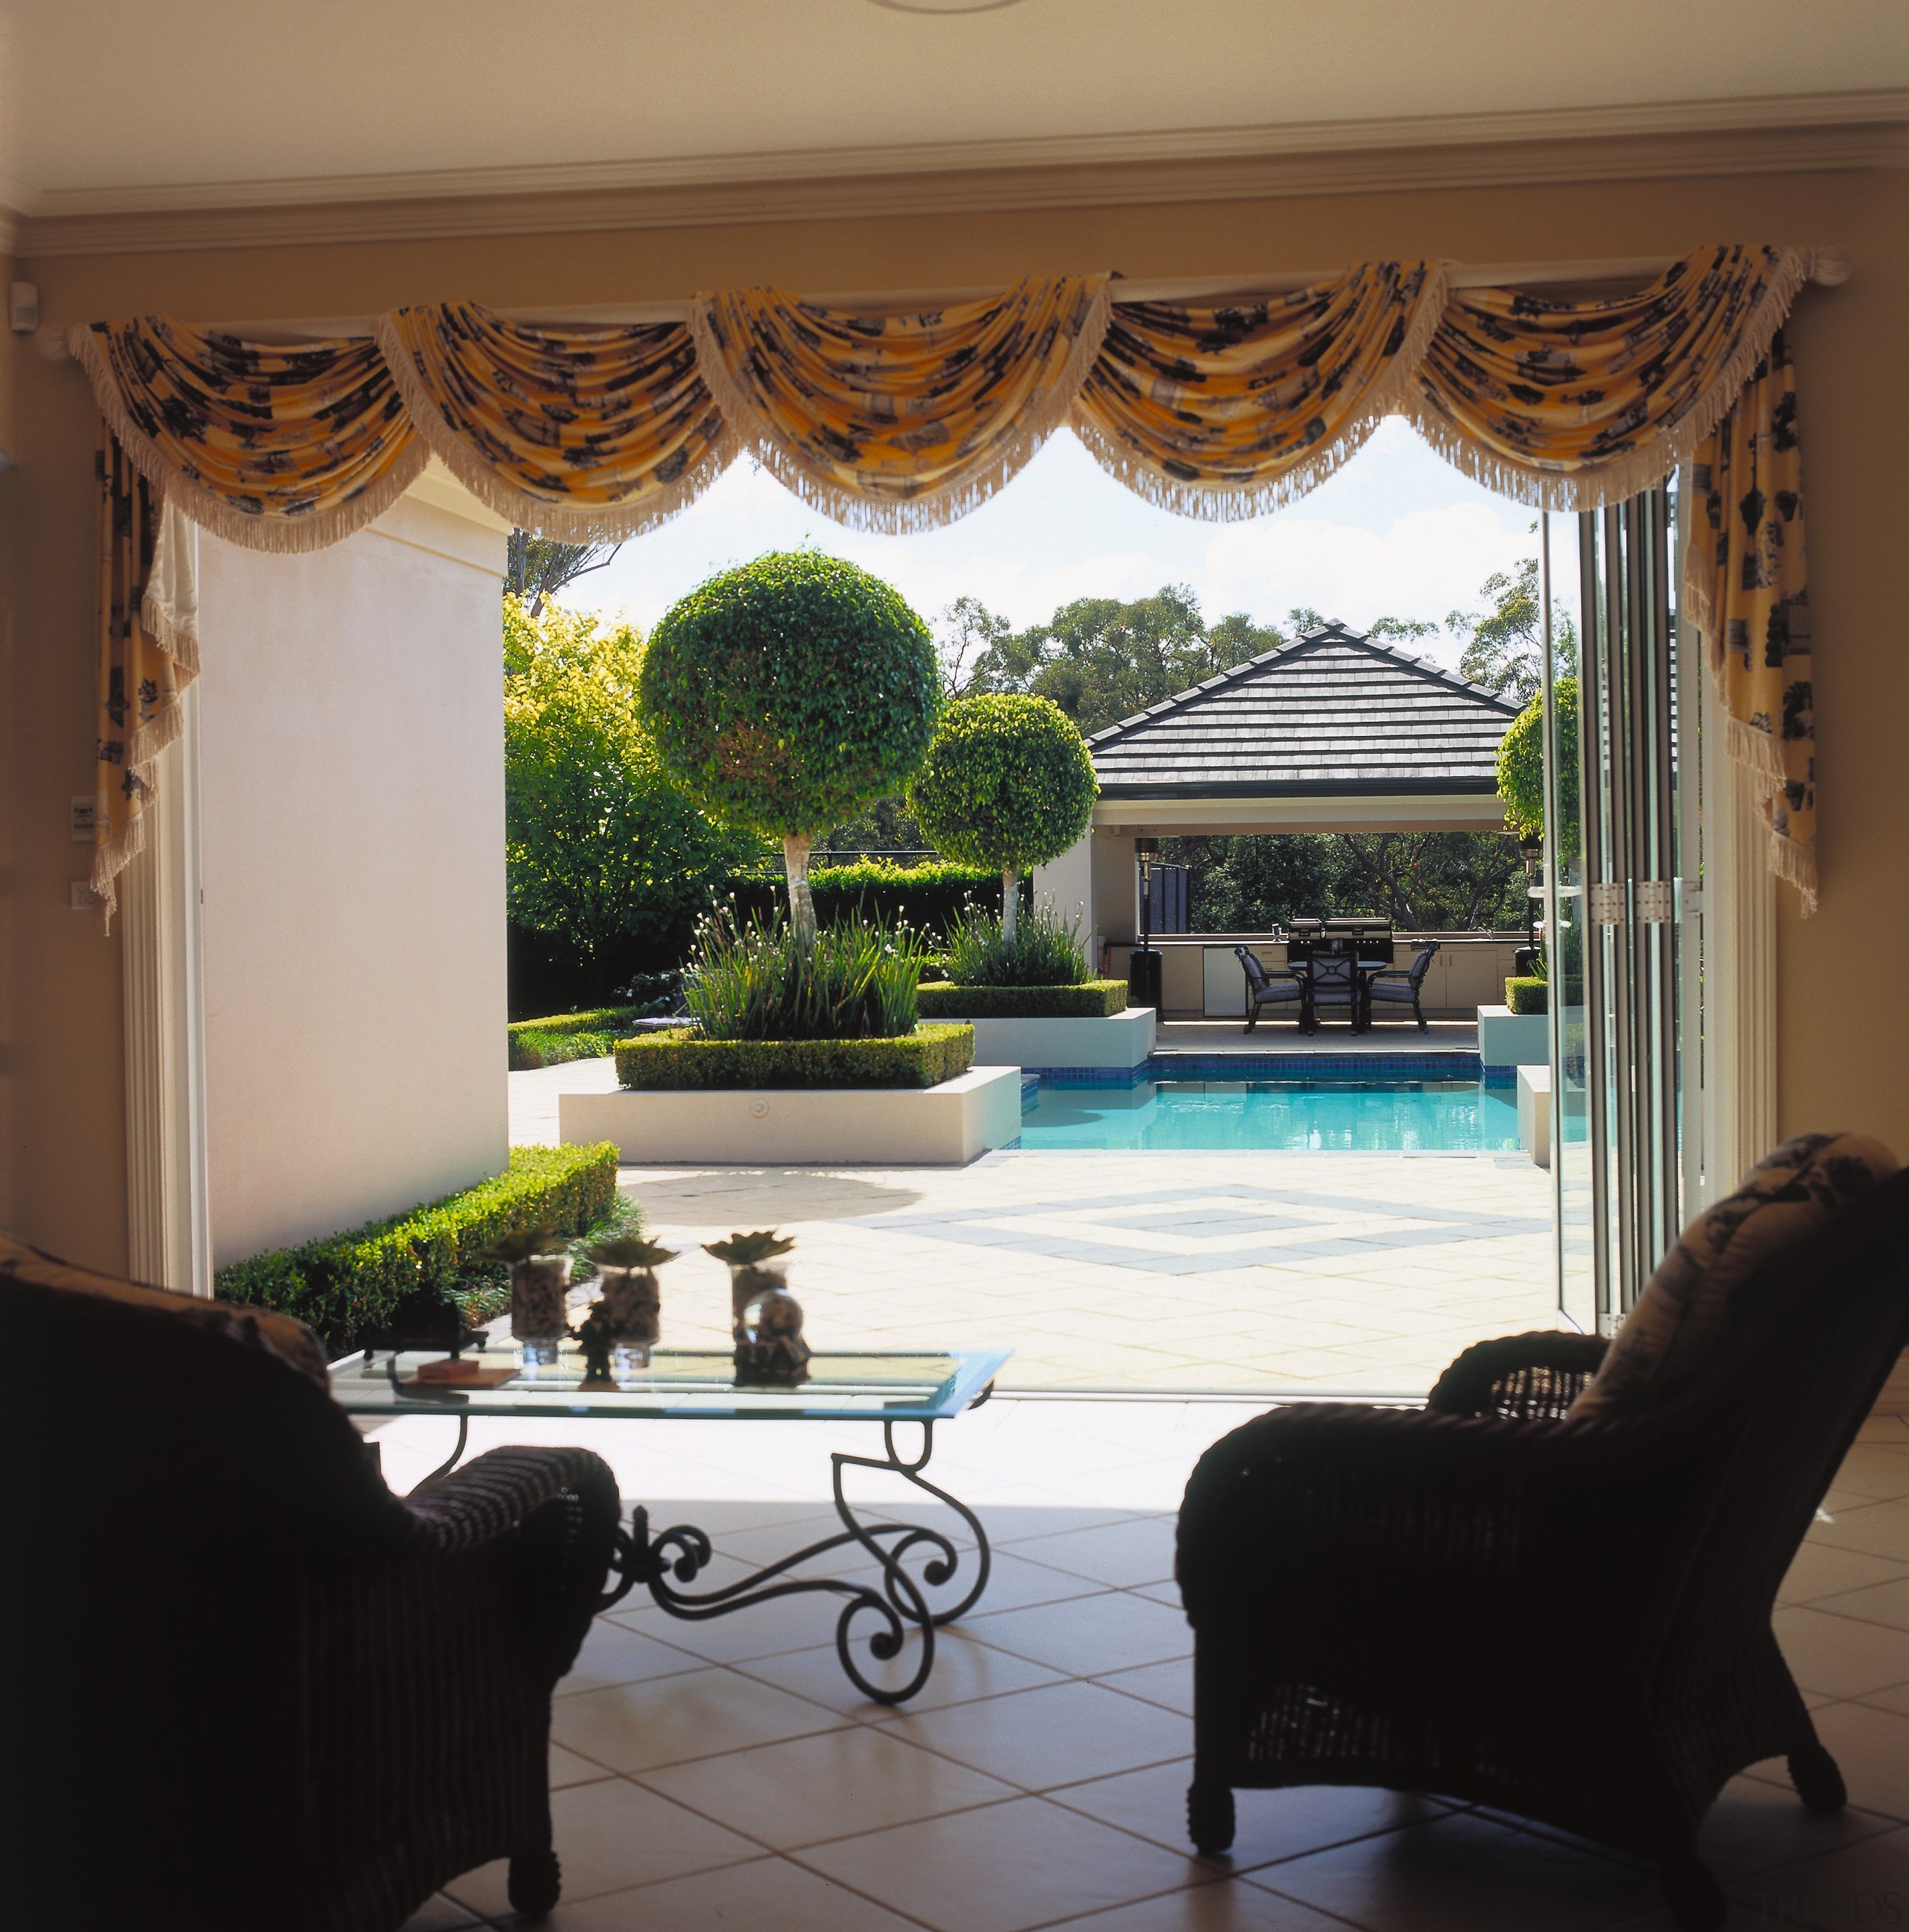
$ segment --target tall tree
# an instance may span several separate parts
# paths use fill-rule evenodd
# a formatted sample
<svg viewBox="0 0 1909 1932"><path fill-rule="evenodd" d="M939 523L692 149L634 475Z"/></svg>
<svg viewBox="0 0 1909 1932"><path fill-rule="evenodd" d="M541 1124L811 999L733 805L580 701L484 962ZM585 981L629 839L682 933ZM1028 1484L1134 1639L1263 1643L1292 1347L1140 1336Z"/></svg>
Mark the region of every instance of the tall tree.
<svg viewBox="0 0 1909 1932"><path fill-rule="evenodd" d="M1524 559L1513 573L1495 573L1482 584L1479 595L1490 604L1483 613L1452 612L1446 621L1449 632L1465 641L1459 670L1466 678L1523 704L1542 688L1541 637L1538 559ZM1553 622L1556 676L1575 676L1577 667L1577 639L1574 622L1568 610L1553 599Z"/></svg>
<svg viewBox="0 0 1909 1932"><path fill-rule="evenodd" d="M580 577L605 566L623 547L620 542L595 542L574 544L544 538L516 529L509 538L504 590L521 600L533 620L541 616L546 600Z"/></svg>

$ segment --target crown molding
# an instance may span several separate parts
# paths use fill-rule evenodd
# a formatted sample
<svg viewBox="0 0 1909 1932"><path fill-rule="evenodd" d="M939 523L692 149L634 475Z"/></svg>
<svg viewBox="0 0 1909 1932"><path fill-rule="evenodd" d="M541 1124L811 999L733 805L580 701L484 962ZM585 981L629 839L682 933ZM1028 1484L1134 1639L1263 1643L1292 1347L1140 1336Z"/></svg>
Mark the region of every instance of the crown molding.
<svg viewBox="0 0 1909 1932"><path fill-rule="evenodd" d="M1622 106L870 148L110 190L61 191L44 196L18 220L18 252L29 256L414 240L536 232L572 232L1291 196L1495 185L1909 167L1909 89Z"/></svg>

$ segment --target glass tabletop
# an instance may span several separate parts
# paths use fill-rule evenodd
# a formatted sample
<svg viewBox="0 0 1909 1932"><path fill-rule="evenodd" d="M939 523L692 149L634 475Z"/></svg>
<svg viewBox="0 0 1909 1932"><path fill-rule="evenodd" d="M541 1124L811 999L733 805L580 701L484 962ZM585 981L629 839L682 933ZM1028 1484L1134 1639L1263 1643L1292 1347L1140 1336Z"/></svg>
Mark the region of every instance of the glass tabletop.
<svg viewBox="0 0 1909 1932"><path fill-rule="evenodd" d="M618 1376L609 1386L584 1388L581 1352L566 1342L555 1364L524 1370L510 1344L464 1355L495 1386L419 1382L419 1369L446 1360L443 1354L420 1352L348 1358L331 1369L332 1393L347 1412L365 1415L437 1414L470 1416L740 1418L933 1420L956 1415L982 1396L1012 1351L854 1352L815 1354L806 1380L793 1388L738 1384L728 1352L656 1349L649 1368Z"/></svg>

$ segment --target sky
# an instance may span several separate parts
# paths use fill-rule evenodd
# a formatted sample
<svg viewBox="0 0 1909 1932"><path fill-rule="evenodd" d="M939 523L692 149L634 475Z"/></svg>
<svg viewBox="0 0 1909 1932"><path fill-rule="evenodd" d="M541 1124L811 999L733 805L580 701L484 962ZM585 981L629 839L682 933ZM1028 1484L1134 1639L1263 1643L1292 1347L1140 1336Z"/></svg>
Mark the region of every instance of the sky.
<svg viewBox="0 0 1909 1932"><path fill-rule="evenodd" d="M666 526L627 542L611 564L575 582L562 600L575 608L625 614L647 632L674 602L719 570L805 542L851 560L893 584L932 626L956 597L972 595L1019 629L1046 620L1077 596L1139 598L1170 583L1189 586L1209 622L1238 610L1267 623L1302 605L1361 630L1381 615L1443 622L1451 610L1481 609L1480 586L1535 552L1535 512L1496 496L1442 461L1402 418L1387 418L1352 460L1292 508L1241 524L1200 523L1152 506L1103 472L1070 431L1058 431L1021 473L981 508L942 530L900 537L851 532L805 505L750 460L737 460L702 497ZM1419 640L1412 649L1455 666L1463 640L1445 636ZM1553 571L1568 565L1569 519L1553 523Z"/></svg>

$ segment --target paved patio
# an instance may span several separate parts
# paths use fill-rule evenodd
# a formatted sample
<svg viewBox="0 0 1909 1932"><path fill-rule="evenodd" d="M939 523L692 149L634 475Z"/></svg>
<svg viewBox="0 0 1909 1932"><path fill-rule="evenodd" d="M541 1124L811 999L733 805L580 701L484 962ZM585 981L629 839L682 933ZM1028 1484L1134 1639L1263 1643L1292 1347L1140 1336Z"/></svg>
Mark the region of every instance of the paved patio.
<svg viewBox="0 0 1909 1932"><path fill-rule="evenodd" d="M653 1237L684 1252L664 1273L665 1337L683 1346L725 1346L728 1319L726 1272L699 1247L739 1228L776 1227L797 1237L791 1282L806 1307L810 1340L836 1347L1004 1346L1016 1352L1002 1386L1032 1389L1422 1395L1451 1358L1481 1336L1554 1326L1547 1177L1520 1156L1463 1154L1007 1153L990 1154L965 1168L624 1168L620 1184L645 1206ZM512 1075L514 1142L555 1140L557 1094L614 1087L612 1064L604 1060Z"/></svg>

